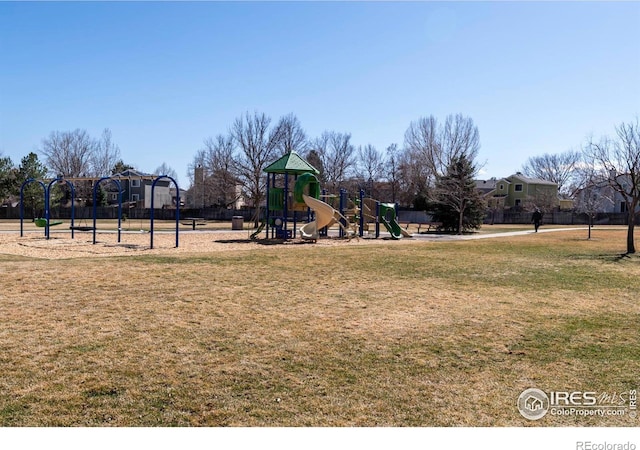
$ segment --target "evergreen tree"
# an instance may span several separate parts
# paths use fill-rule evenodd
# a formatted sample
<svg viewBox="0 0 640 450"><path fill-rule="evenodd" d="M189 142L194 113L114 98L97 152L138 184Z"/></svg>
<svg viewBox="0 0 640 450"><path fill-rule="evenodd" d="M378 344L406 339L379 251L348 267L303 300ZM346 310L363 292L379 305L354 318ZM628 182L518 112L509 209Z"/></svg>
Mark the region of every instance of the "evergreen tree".
<svg viewBox="0 0 640 450"><path fill-rule="evenodd" d="M22 158L18 171L18 182L22 185L26 180L31 179L40 180L44 179L48 171L47 167L39 161L37 154L30 152L28 155ZM31 183L25 186L23 193L24 199L24 210L31 209L35 219L37 210L44 211L44 191L38 183Z"/></svg>
<svg viewBox="0 0 640 450"><path fill-rule="evenodd" d="M0 157L0 202L2 202L9 197L16 194L17 190L16 186L17 182L16 178L17 174L10 157Z"/></svg>
<svg viewBox="0 0 640 450"><path fill-rule="evenodd" d="M317 150L311 148L306 154L306 160L314 167L319 171L318 178L321 182L325 182L324 171L324 166L321 158Z"/></svg>
<svg viewBox="0 0 640 450"><path fill-rule="evenodd" d="M454 231L460 234L466 231L480 228L484 218L486 206L475 184L474 177L477 171L473 163L464 153L452 160L443 176L438 177L435 189L436 199L434 219L443 224L443 228L448 231Z"/></svg>
<svg viewBox="0 0 640 450"><path fill-rule="evenodd" d="M134 167L128 164L124 163L122 159L121 159L116 162L116 163L111 170L111 174L109 175L113 175L118 174L130 169L135 169Z"/></svg>

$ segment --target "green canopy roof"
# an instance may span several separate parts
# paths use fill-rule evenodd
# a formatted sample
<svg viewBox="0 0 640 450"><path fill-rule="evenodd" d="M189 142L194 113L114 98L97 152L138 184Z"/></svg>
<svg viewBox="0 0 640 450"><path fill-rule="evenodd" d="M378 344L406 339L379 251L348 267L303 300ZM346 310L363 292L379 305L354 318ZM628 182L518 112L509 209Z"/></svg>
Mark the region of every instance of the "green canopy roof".
<svg viewBox="0 0 640 450"><path fill-rule="evenodd" d="M293 151L287 153L264 169L264 172L269 173L283 173L299 174L308 173L319 174L320 172L295 152Z"/></svg>

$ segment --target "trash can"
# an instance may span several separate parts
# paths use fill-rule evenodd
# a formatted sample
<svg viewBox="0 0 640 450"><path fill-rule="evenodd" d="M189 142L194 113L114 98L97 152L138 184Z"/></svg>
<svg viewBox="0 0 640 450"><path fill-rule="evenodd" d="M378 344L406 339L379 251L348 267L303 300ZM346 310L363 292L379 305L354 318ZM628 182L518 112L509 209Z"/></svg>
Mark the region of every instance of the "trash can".
<svg viewBox="0 0 640 450"><path fill-rule="evenodd" d="M243 228L243 216L233 216L232 219L232 230L242 230Z"/></svg>

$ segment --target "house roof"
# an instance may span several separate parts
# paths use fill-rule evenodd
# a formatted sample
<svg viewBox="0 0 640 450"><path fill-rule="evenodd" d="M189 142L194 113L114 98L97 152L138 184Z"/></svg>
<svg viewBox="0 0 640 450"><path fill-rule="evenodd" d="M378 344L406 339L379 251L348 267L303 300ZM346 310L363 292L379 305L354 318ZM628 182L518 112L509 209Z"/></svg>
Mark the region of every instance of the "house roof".
<svg viewBox="0 0 640 450"><path fill-rule="evenodd" d="M510 176L507 178L515 178L520 180L528 184L543 185L548 185L557 186L557 183L556 183L546 180L539 178L533 178L524 176L522 173L518 172L517 173Z"/></svg>
<svg viewBox="0 0 640 450"><path fill-rule="evenodd" d="M580 193L588 189L593 189L602 190L613 189L612 184L613 177L608 178L600 178L591 182L585 187L580 188L575 191L574 195L580 195ZM629 174L615 174L615 181L623 185L627 184L629 181Z"/></svg>
<svg viewBox="0 0 640 450"><path fill-rule="evenodd" d="M476 186L477 189L483 192L489 192L493 190L494 190L497 184L497 180L494 178L487 180L475 180Z"/></svg>
<svg viewBox="0 0 640 450"><path fill-rule="evenodd" d="M149 174L138 171L134 169L128 169L124 171L111 176L117 178L127 178L131 177L132 178L153 179L157 178L157 175Z"/></svg>
<svg viewBox="0 0 640 450"><path fill-rule="evenodd" d="M264 169L264 172L269 173L284 173L299 174L308 173L319 174L319 171L300 156L294 151L292 151L284 155Z"/></svg>

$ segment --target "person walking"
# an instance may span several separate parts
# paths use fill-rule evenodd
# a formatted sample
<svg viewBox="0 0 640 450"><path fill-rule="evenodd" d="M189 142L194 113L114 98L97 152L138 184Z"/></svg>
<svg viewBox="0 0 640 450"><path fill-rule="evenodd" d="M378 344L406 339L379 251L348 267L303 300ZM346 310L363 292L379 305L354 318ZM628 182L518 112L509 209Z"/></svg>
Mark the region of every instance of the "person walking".
<svg viewBox="0 0 640 450"><path fill-rule="evenodd" d="M537 232L542 220L542 216L543 216L539 208L536 208L532 216L532 221L534 224L535 232Z"/></svg>

